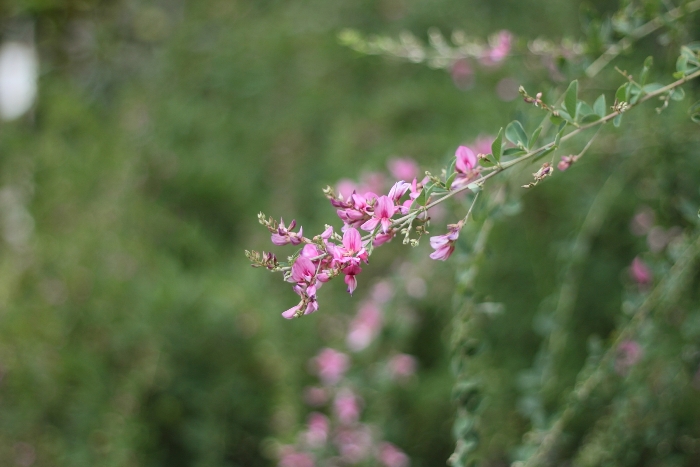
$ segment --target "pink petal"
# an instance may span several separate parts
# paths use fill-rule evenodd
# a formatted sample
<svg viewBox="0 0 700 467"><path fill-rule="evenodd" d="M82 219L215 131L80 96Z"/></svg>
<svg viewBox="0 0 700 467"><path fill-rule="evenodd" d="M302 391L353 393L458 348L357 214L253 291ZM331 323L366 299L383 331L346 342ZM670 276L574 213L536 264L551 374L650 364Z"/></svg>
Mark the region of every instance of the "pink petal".
<svg viewBox="0 0 700 467"><path fill-rule="evenodd" d="M362 241L361 236L358 230L351 227L346 230L343 236L343 244L348 251L348 252L355 253L362 249Z"/></svg>
<svg viewBox="0 0 700 467"><path fill-rule="evenodd" d="M474 168L477 162L477 158L473 151L469 148L465 146L459 146L455 153L456 159L456 169L460 172L465 173Z"/></svg>

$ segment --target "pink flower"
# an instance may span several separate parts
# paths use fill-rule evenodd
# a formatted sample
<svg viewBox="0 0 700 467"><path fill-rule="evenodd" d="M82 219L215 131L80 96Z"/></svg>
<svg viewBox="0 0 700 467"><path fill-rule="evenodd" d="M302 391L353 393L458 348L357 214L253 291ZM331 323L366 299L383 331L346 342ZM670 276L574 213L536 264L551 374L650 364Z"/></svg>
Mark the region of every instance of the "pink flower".
<svg viewBox="0 0 700 467"><path fill-rule="evenodd" d="M344 428L338 431L334 439L334 442L338 448L343 461L348 464L354 464L358 463L364 459L369 455L372 445L372 435L370 430L366 425L362 425L356 428Z"/></svg>
<svg viewBox="0 0 700 467"><path fill-rule="evenodd" d="M648 266L638 257L635 257L632 263L630 270L631 275L633 279L638 285L642 286L646 286L650 284L652 280L652 273Z"/></svg>
<svg viewBox="0 0 700 467"><path fill-rule="evenodd" d="M471 146L474 152L478 154L489 154L491 151L491 146L495 139L493 136L479 135Z"/></svg>
<svg viewBox="0 0 700 467"><path fill-rule="evenodd" d="M466 146L459 146L455 153L456 161L455 167L456 175L452 183L451 189L457 189L467 184L476 178L479 174L477 166L477 157L473 150Z"/></svg>
<svg viewBox="0 0 700 467"><path fill-rule="evenodd" d="M271 238L272 243L279 246L285 245L290 243L294 245L300 244L303 238L301 226L298 233L291 232L296 225L296 221L294 219L287 229L282 218L276 231L273 231Z"/></svg>
<svg viewBox="0 0 700 467"><path fill-rule="evenodd" d="M307 453L297 452L292 446L285 446L281 451L280 461L279 462L278 467L314 467L315 463L313 457Z"/></svg>
<svg viewBox="0 0 700 467"><path fill-rule="evenodd" d="M347 355L330 348L325 348L311 361L317 373L323 384L328 385L334 385L340 381L350 366L350 360Z"/></svg>
<svg viewBox="0 0 700 467"><path fill-rule="evenodd" d="M388 196L394 203L398 203L401 197L410 189L411 186L412 185L402 180L395 183L390 190Z"/></svg>
<svg viewBox="0 0 700 467"><path fill-rule="evenodd" d="M333 262L340 268L345 275L345 282L348 287L348 292L352 294L357 286L357 281L355 276L363 271L359 265L361 261L368 262L368 254L362 244L362 239L359 231L352 227L348 227L343 236L343 246L328 244L327 247L333 258Z"/></svg>
<svg viewBox="0 0 700 467"><path fill-rule="evenodd" d="M458 239L460 230L463 226L464 222L463 220L456 224L448 224L448 234L430 237L430 241L431 247L436 250L430 254L430 258L445 261L450 257L454 250L454 242Z"/></svg>
<svg viewBox="0 0 700 467"><path fill-rule="evenodd" d="M419 170L418 164L413 160L409 158L393 158L388 161L387 165L390 172L395 179L402 180L409 180L417 177Z"/></svg>
<svg viewBox="0 0 700 467"><path fill-rule="evenodd" d="M417 364L416 360L413 356L406 354L397 354L390 359L388 363L388 368L390 376L393 380L406 380L415 374Z"/></svg>
<svg viewBox="0 0 700 467"><path fill-rule="evenodd" d="M561 161L557 164L557 168L561 171L564 171L568 169L578 158L579 157L572 155L568 155L570 156L562 156L562 157Z"/></svg>
<svg viewBox="0 0 700 467"><path fill-rule="evenodd" d="M643 349L636 341L630 340L626 340L619 344L617 357L615 363L615 369L618 374L624 375L628 372L629 368L635 365L643 356Z"/></svg>
<svg viewBox="0 0 700 467"><path fill-rule="evenodd" d="M387 196L382 196L377 199L374 209L373 217L369 220L362 224L361 229L372 232L379 224L381 224L383 233L386 233L392 223L391 218L398 210L391 198Z"/></svg>
<svg viewBox="0 0 700 467"><path fill-rule="evenodd" d="M382 442L379 447L378 460L386 467L408 467L409 463L409 459L407 455L393 444L386 442Z"/></svg>
<svg viewBox="0 0 700 467"><path fill-rule="evenodd" d="M309 416L307 422L307 429L305 436L306 443L313 449L317 449L325 445L328 438L330 427L330 423L327 417L319 412L312 412Z"/></svg>
<svg viewBox="0 0 700 467"><path fill-rule="evenodd" d="M334 408L334 412L341 424L348 425L355 423L359 420L360 406L360 400L349 388L344 388L339 390L335 398L333 408Z"/></svg>
<svg viewBox="0 0 700 467"><path fill-rule="evenodd" d="M348 334L346 340L349 350L356 352L361 351L367 347L377 335L381 329L382 323L382 315L381 310L377 304L369 300L363 304L355 317L350 324Z"/></svg>
<svg viewBox="0 0 700 467"><path fill-rule="evenodd" d="M513 36L510 32L505 30L501 31L490 39L491 46L481 58L481 63L485 65L493 65L503 61L510 51Z"/></svg>

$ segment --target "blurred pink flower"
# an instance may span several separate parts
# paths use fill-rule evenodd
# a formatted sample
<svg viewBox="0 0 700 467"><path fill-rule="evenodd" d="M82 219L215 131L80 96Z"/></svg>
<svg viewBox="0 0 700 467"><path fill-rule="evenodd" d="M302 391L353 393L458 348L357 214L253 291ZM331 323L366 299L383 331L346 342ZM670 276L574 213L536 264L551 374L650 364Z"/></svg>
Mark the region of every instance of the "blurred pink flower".
<svg viewBox="0 0 700 467"><path fill-rule="evenodd" d="M476 139L471 146L472 150L478 154L487 154L491 153L491 147L495 139L493 136L483 135L479 135Z"/></svg>
<svg viewBox="0 0 700 467"><path fill-rule="evenodd" d="M368 457L372 446L372 434L368 426L361 425L353 429L347 428L339 430L334 440L337 447L343 460L351 465L359 462Z"/></svg>
<svg viewBox="0 0 700 467"><path fill-rule="evenodd" d="M328 385L334 385L340 381L349 367L350 363L349 357L345 354L330 348L324 348L312 361L317 373L323 384Z"/></svg>
<svg viewBox="0 0 700 467"><path fill-rule="evenodd" d="M329 419L324 415L318 412L312 412L307 419L307 430L305 434L305 439L308 445L313 449L317 449L325 445L328 439L330 427Z"/></svg>
<svg viewBox="0 0 700 467"><path fill-rule="evenodd" d="M388 168L393 177L397 180L411 180L417 177L419 172L419 166L413 159L407 158L391 158L387 164Z"/></svg>
<svg viewBox="0 0 700 467"><path fill-rule="evenodd" d="M643 349L636 341L630 340L626 340L619 344L617 357L615 363L615 369L618 374L625 375L629 369L631 367L637 363L643 356Z"/></svg>
<svg viewBox="0 0 700 467"><path fill-rule="evenodd" d="M410 355L401 353L394 356L388 361L388 368L390 377L395 380L406 380L415 374L417 363L415 358Z"/></svg>
<svg viewBox="0 0 700 467"><path fill-rule="evenodd" d="M359 420L360 406L360 399L349 388L342 388L336 395L334 402L334 412L341 424L348 425L355 423Z"/></svg>
<svg viewBox="0 0 700 467"><path fill-rule="evenodd" d="M638 257L635 257L631 265L630 272L633 279L638 285L642 286L646 286L650 284L652 280L652 273L648 266Z"/></svg>
<svg viewBox="0 0 700 467"><path fill-rule="evenodd" d="M511 48L513 36L509 31L503 30L490 38L490 48L486 50L485 54L481 57L480 62L484 65L494 65L499 63L504 60L509 53Z"/></svg>
<svg viewBox="0 0 700 467"><path fill-rule="evenodd" d="M349 331L346 340L349 349L354 352L360 351L366 348L378 334L382 325L382 315L381 310L375 302L368 301L363 303L354 319L350 322Z"/></svg>
<svg viewBox="0 0 700 467"><path fill-rule="evenodd" d="M309 453L298 452L291 446L286 446L282 448L280 455L280 459L278 467L314 467L315 463L313 458Z"/></svg>
<svg viewBox="0 0 700 467"><path fill-rule="evenodd" d="M410 462L408 456L396 446L388 442L384 442L379 445L378 459L385 467L408 467Z"/></svg>

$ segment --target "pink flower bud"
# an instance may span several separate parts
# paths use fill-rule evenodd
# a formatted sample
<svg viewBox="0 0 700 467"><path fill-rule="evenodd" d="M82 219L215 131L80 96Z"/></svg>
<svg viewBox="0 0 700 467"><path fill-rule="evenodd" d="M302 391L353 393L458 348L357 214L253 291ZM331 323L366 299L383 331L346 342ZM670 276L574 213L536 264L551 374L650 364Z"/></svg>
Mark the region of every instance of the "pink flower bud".
<svg viewBox="0 0 700 467"><path fill-rule="evenodd" d="M312 364L315 369L318 376L325 385L334 385L340 381L350 366L350 360L347 355L330 348L325 348L312 360Z"/></svg>

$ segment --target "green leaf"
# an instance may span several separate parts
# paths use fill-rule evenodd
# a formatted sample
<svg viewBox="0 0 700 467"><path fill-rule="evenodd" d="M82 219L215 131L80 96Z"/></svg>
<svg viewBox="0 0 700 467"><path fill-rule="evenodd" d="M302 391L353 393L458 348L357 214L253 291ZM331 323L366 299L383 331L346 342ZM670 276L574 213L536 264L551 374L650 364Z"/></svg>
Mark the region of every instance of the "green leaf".
<svg viewBox="0 0 700 467"><path fill-rule="evenodd" d="M585 102L583 101L579 101L577 105L577 112L576 112L579 117L585 117L589 115L594 114L594 110Z"/></svg>
<svg viewBox="0 0 700 467"><path fill-rule="evenodd" d="M494 160L498 163L500 160L502 153L503 132L503 128L501 128L498 134L491 147Z"/></svg>
<svg viewBox="0 0 700 467"><path fill-rule="evenodd" d="M700 124L700 101L698 101L690 107L689 112L691 120L692 121L696 123Z"/></svg>
<svg viewBox="0 0 700 467"><path fill-rule="evenodd" d="M677 60L676 65L676 71L683 74L684 77L687 72L688 58L688 56L686 55L680 55Z"/></svg>
<svg viewBox="0 0 700 467"><path fill-rule="evenodd" d="M577 95L578 93L578 81L574 79L570 84L565 94L565 99L564 104L567 111L571 116L574 121L576 120L577 103L578 99Z"/></svg>
<svg viewBox="0 0 700 467"><path fill-rule="evenodd" d="M542 130L541 126L535 130L530 138L529 144L528 146L528 150L531 150L536 144L540 134Z"/></svg>
<svg viewBox="0 0 700 467"><path fill-rule="evenodd" d="M629 102L634 105L638 100L642 92L642 88L640 88L637 84L633 83L630 83L629 88L629 92L630 98Z"/></svg>
<svg viewBox="0 0 700 467"><path fill-rule="evenodd" d="M601 94L596 100L593 107L594 110L597 115L602 118L606 116L607 110L606 103L606 99L604 94Z"/></svg>
<svg viewBox="0 0 700 467"><path fill-rule="evenodd" d="M479 159L479 164L484 167L492 167L496 165L492 160L493 155L489 154L487 158L483 158Z"/></svg>
<svg viewBox="0 0 700 467"><path fill-rule="evenodd" d="M618 114L613 120L613 124L615 127L619 127L621 122L622 114Z"/></svg>
<svg viewBox="0 0 700 467"><path fill-rule="evenodd" d="M689 60L695 60L696 56L694 52L690 47L686 46L681 46L680 53L681 51L681 56L685 57Z"/></svg>
<svg viewBox="0 0 700 467"><path fill-rule="evenodd" d="M650 69L653 64L653 58L654 57L650 56L645 59L643 67L638 82L643 86L645 84L649 74Z"/></svg>
<svg viewBox="0 0 700 467"><path fill-rule="evenodd" d="M434 183L430 183L425 186L419 195L414 201L411 206L411 208L416 208L421 207L426 205L426 201L432 192L434 188Z"/></svg>
<svg viewBox="0 0 700 467"><path fill-rule="evenodd" d="M683 100L685 96L685 91L681 88L676 88L671 91L670 96L672 100L679 101Z"/></svg>
<svg viewBox="0 0 700 467"><path fill-rule="evenodd" d="M615 97L618 103L623 102L629 102L629 83L624 83L626 84L621 85L616 92Z"/></svg>
<svg viewBox="0 0 700 467"><path fill-rule="evenodd" d="M517 146L527 147L529 140L527 134L519 121L515 120L508 124L505 130L505 136L509 141Z"/></svg>
<svg viewBox="0 0 700 467"><path fill-rule="evenodd" d="M558 112L559 116L565 120L570 123L574 123L574 120L568 112L564 110L560 110L556 112Z"/></svg>
<svg viewBox="0 0 700 467"><path fill-rule="evenodd" d="M526 154L525 150L519 147L514 147L516 148L508 148L503 151L503 155L506 156L517 156L519 155Z"/></svg>
<svg viewBox="0 0 700 467"><path fill-rule="evenodd" d="M554 125L558 125L564 121L564 119L558 116L552 115L550 117L550 122Z"/></svg>

